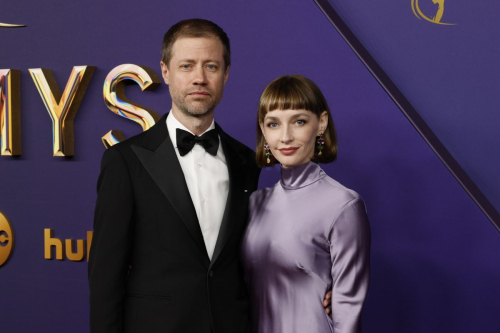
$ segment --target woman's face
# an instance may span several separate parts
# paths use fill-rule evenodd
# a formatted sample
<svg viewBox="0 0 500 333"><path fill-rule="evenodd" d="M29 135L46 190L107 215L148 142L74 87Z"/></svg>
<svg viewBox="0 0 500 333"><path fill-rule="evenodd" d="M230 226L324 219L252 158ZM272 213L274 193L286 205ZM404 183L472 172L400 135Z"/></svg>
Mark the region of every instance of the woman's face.
<svg viewBox="0 0 500 333"><path fill-rule="evenodd" d="M328 116L325 110L320 117L316 116L313 112L305 110L275 110L267 113L262 123L260 123L261 130L273 156L281 163L283 168L294 167L310 161L313 156L316 143L316 137L327 128L328 120Z"/></svg>

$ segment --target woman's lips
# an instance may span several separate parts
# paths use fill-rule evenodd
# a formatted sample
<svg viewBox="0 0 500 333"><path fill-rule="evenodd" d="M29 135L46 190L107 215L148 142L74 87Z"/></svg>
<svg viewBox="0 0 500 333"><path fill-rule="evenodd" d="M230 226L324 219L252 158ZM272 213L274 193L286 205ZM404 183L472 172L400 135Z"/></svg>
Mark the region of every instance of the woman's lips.
<svg viewBox="0 0 500 333"><path fill-rule="evenodd" d="M279 149L280 152L285 155L291 155L299 148L297 147L287 147L289 148L285 148Z"/></svg>

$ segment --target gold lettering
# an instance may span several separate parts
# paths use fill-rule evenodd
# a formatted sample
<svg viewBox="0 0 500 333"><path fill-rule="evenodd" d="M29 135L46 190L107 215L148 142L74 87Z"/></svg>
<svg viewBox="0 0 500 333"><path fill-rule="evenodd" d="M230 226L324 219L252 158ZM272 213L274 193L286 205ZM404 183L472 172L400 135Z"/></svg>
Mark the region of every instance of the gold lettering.
<svg viewBox="0 0 500 333"><path fill-rule="evenodd" d="M82 261L87 255L87 262L89 258L91 244L93 236L93 231L87 231L87 240L79 239L75 240L71 239L67 239L63 240L57 238L53 237L53 230L48 228L44 230L44 253L45 259L49 260L53 259L52 252L52 247L56 248L55 249L56 257L57 260L63 260L63 256L72 261L77 262ZM76 245L76 252L75 249L75 243ZM64 248L63 246L63 242L64 240ZM65 247L65 253L63 252Z"/></svg>
<svg viewBox="0 0 500 333"><path fill-rule="evenodd" d="M108 74L105 80L103 91L104 99L107 107L116 114L140 124L145 132L159 120L160 116L153 110L132 102L125 95L125 80L131 80L137 83L140 87L142 91L147 90L153 90L160 85L161 81L154 71L145 66L130 64L124 64L116 67ZM117 130L112 130L102 137L106 149L125 139L121 131Z"/></svg>
<svg viewBox="0 0 500 333"><path fill-rule="evenodd" d="M89 260L91 245L93 237L93 231L87 231L87 261Z"/></svg>
<svg viewBox="0 0 500 333"><path fill-rule="evenodd" d="M84 249L85 245L85 241L80 239L76 240L77 250L75 254L73 251L75 241L72 239L67 239L65 240L66 250L66 256L69 260L74 261L80 261L84 259L85 253Z"/></svg>
<svg viewBox="0 0 500 333"><path fill-rule="evenodd" d="M0 71L0 117L1 155L17 156L21 155L21 120L20 97L20 70L2 69Z"/></svg>
<svg viewBox="0 0 500 333"><path fill-rule="evenodd" d="M95 69L93 66L74 66L62 95L53 75L50 69L44 69L40 68L34 69L29 69L31 76L34 81L36 86L52 120L53 128L53 156L74 156L74 138L73 125L74 119Z"/></svg>
<svg viewBox="0 0 500 333"><path fill-rule="evenodd" d="M56 251L56 259L59 260L63 260L63 245L61 240L56 238L52 238L52 229L44 229L44 241L45 259L47 259L51 260L52 258L51 247L54 246Z"/></svg>

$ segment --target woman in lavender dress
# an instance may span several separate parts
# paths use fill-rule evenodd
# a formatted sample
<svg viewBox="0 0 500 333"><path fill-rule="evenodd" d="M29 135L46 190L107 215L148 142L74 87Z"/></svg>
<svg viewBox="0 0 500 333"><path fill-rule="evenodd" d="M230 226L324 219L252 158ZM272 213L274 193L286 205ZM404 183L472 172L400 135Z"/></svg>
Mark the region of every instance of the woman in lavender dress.
<svg viewBox="0 0 500 333"><path fill-rule="evenodd" d="M318 87L310 80L298 75L280 77L269 84L261 95L258 112L258 135L257 162L261 167L272 166L278 161L281 165L281 180L273 187L258 190L250 197L250 219L242 244L242 260L250 296L252 333L352 333L361 331L361 313L368 287L370 234L364 202L359 195L328 176L316 163L330 163L336 158L337 144L332 118L324 97ZM325 313L322 302L326 291L331 289L331 318Z"/></svg>

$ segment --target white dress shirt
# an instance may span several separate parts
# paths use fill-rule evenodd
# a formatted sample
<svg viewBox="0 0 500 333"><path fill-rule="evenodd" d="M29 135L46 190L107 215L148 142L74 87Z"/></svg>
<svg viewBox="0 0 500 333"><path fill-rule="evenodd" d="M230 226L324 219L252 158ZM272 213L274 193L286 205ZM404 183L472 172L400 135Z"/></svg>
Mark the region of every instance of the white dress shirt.
<svg viewBox="0 0 500 333"><path fill-rule="evenodd" d="M171 111L167 117L166 123L170 138L174 147L183 172L192 201L194 205L209 257L211 259L213 254L225 208L229 189L229 178L226 160L219 137L219 146L216 156L211 156L200 144L195 144L192 150L184 156L180 156L177 146L176 135L176 129L179 128L193 134L183 125L174 116ZM215 128L214 120L211 125L205 132Z"/></svg>

